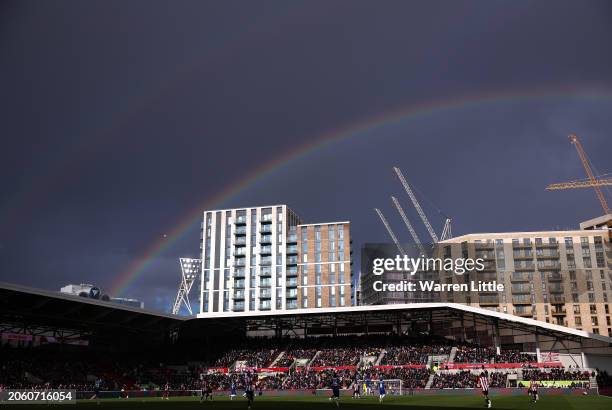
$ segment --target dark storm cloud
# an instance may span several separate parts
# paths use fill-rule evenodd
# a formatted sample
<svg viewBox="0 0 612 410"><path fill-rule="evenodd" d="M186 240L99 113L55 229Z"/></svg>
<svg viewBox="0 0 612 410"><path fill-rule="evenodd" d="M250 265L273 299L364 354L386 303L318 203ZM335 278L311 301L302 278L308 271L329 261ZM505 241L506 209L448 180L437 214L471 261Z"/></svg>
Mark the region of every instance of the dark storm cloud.
<svg viewBox="0 0 612 410"><path fill-rule="evenodd" d="M352 219L356 243L385 235L370 210L399 190L389 168L400 163L414 183L455 219L460 232L575 226L578 219L597 215L598 207L591 192L546 193L541 189L546 183L581 178L583 171L564 135L579 132L601 172L610 172L610 101L578 98L581 94L612 89L612 56L608 47L612 32L612 7L609 2L520 1L437 1L225 2L5 1L0 7L0 100L2 147L0 151L0 280L56 289L68 281L88 281L108 286L152 243L160 239L184 214L256 168L323 133L401 107L432 101L525 90L573 87L575 95L526 103L481 105L465 111L438 112L432 117L373 131L376 135L337 145L303 160L227 202L236 206L277 202L288 203L308 220ZM130 292L154 306L172 294L178 278L177 256L198 255L198 231L193 229L150 266Z"/></svg>

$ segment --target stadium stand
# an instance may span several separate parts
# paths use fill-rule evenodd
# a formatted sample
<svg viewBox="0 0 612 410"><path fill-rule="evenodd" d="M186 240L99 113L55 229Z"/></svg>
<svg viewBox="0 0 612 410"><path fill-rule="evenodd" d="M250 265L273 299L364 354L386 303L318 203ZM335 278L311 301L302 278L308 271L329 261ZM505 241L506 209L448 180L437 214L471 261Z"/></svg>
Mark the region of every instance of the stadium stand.
<svg viewBox="0 0 612 410"><path fill-rule="evenodd" d="M597 384L610 385L610 378L606 372L566 366L560 360L545 362L533 352L522 352L519 344L509 335L518 329L523 337L534 329L535 323L495 316L496 324L507 326L504 345L492 349L492 338L463 330L453 333L446 328L461 313L440 305L414 310L372 306L370 311L386 310L370 317L363 311L332 315L328 313L286 316L223 317L200 320L182 318L47 292L0 286L1 339L0 356L0 387L5 388L63 387L91 393L97 385L101 391L116 392L122 390L157 391L168 382L173 390L186 392L199 390L206 386L219 392L228 390L234 381L241 390L246 373L252 375L260 391L295 390L314 391L328 388L333 377L339 378L342 387L350 389L356 380L373 379L401 380L404 389L474 389L482 367L488 368L491 388L520 387L533 377L545 383L561 382L556 387L583 389ZM577 351L592 349L598 353L610 347L610 339L575 330L543 324L538 338L551 344L562 336L564 344ZM471 323L480 320L484 330L492 327L490 312L470 311ZM406 318L410 319L402 328L402 337L393 331L397 323ZM247 329L253 329L258 338L248 334Z"/></svg>

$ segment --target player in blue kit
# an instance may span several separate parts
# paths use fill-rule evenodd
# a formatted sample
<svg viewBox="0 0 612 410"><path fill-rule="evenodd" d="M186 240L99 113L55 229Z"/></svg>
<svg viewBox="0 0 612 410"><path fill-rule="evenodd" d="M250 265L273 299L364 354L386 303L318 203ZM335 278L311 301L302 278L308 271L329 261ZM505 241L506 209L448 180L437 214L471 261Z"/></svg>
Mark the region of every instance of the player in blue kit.
<svg viewBox="0 0 612 410"><path fill-rule="evenodd" d="M233 380L231 384L230 395L230 400L232 400L236 397L237 393L236 392L236 382L234 381Z"/></svg>
<svg viewBox="0 0 612 410"><path fill-rule="evenodd" d="M386 394L385 383L382 375L380 375L379 380L379 402L382 403L384 398Z"/></svg>

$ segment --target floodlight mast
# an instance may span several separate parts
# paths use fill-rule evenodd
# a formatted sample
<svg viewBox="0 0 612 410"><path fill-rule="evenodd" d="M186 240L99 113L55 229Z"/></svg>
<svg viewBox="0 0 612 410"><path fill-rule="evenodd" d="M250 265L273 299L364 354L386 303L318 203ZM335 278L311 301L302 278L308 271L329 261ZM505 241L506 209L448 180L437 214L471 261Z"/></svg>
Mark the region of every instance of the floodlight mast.
<svg viewBox="0 0 612 410"><path fill-rule="evenodd" d="M193 313L189 297L190 291L198 277L201 269L201 259L179 258L179 262L181 269L181 280L173 306L172 310L172 314L178 314L183 304L191 316Z"/></svg>

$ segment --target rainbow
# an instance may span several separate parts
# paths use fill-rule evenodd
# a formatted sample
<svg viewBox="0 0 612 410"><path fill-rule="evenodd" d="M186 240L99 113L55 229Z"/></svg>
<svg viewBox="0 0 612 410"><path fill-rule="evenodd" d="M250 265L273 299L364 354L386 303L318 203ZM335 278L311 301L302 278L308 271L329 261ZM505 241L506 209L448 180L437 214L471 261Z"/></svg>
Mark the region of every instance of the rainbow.
<svg viewBox="0 0 612 410"><path fill-rule="evenodd" d="M140 256L132 261L129 265L112 283L109 293L114 296L122 295L155 261L158 257L191 229L201 222L204 210L216 208L235 197L248 187L268 177L286 167L293 162L331 145L363 134L374 129L397 122L452 109L457 109L484 104L521 101L536 99L566 97L594 99L612 99L612 90L604 90L600 87L577 87L562 87L482 94L444 100L430 101L423 104L404 106L331 131L321 135L304 144L286 152L272 161L266 161L260 166L245 173L248 177L235 180L224 189L197 206L189 212L163 237L150 244Z"/></svg>

